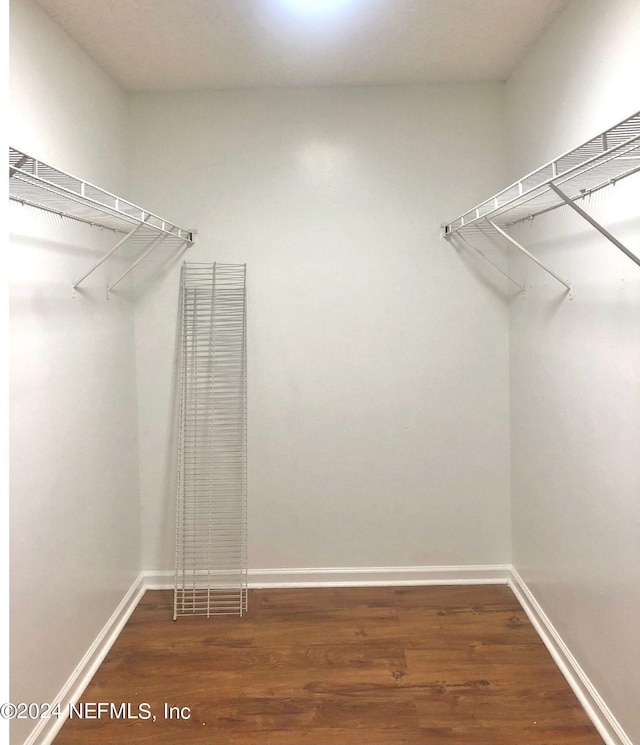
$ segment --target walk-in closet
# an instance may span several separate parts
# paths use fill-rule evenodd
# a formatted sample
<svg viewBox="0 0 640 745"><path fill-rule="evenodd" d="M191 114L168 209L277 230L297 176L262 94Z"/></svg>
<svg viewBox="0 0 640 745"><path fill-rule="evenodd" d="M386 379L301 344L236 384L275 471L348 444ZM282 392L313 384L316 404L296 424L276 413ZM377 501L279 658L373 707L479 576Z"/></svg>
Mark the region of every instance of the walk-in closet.
<svg viewBox="0 0 640 745"><path fill-rule="evenodd" d="M11 0L9 11L9 160L6 268L9 313L8 686L0 708L0 739L14 745L401 745L639 745L640 732L640 1L623 0Z"/></svg>

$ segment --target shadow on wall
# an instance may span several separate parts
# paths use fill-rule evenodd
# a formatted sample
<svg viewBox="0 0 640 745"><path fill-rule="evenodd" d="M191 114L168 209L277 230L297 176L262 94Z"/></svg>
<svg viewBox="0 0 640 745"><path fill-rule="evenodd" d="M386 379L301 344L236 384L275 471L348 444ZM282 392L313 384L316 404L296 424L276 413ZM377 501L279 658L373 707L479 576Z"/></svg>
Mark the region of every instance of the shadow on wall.
<svg viewBox="0 0 640 745"><path fill-rule="evenodd" d="M475 247L475 251L456 236L452 236L446 243L453 248L466 269L476 281L501 298L504 303L509 303L518 295L523 293L520 286L516 284L517 280L511 279L504 275L508 270L501 268L501 263L505 263L504 257L496 255L497 251L495 246L490 252L483 247ZM483 257L477 251L482 251Z"/></svg>

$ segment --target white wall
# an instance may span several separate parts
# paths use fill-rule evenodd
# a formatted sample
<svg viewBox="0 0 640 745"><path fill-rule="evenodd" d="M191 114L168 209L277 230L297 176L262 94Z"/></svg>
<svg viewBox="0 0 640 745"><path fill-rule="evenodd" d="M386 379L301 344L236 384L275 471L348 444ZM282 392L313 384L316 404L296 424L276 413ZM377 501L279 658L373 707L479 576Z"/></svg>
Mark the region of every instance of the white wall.
<svg viewBox="0 0 640 745"><path fill-rule="evenodd" d="M480 266L463 260L439 236L439 225L503 183L503 86L485 85L140 94L131 97L133 194L156 210L200 231L187 260L247 262L249 295L249 565L254 568L431 565L503 563L510 560L509 514L507 328L504 288ZM175 456L172 403L179 268L177 262L138 304L136 322L144 568L173 567Z"/></svg>
<svg viewBox="0 0 640 745"><path fill-rule="evenodd" d="M9 249L11 327L11 701L51 702L139 573L140 541L133 317L126 300L105 297L106 274L100 272L72 299L71 285L115 239L112 235L13 203L9 212L11 235ZM127 112L125 96L31 0L11 0L11 115L9 127L12 144L47 162L115 190L124 188ZM15 721L11 743L22 743L35 722Z"/></svg>
<svg viewBox="0 0 640 745"><path fill-rule="evenodd" d="M524 244L573 284L573 298L562 297L563 288L530 264L515 258L511 269L531 286L512 306L510 336L511 359L513 556L515 565L578 660L633 742L640 742L640 508L640 269L578 216L563 210L539 219L519 233ZM635 0L574 0L517 69L507 85L512 177L518 177L640 110L640 4ZM640 252L640 177L636 175L591 197L583 205L636 253Z"/></svg>

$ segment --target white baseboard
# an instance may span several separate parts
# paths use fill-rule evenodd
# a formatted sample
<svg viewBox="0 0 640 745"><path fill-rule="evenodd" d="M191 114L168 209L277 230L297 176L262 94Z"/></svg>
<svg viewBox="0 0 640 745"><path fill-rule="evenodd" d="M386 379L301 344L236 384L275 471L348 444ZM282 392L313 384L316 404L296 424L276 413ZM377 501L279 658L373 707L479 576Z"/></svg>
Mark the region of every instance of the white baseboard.
<svg viewBox="0 0 640 745"><path fill-rule="evenodd" d="M249 570L248 582L249 588L344 587L373 586L400 586L507 583L509 578L509 565L471 565L469 566L431 566L330 568L284 569L259 569Z"/></svg>
<svg viewBox="0 0 640 745"><path fill-rule="evenodd" d="M60 718L41 719L25 741L23 745L50 745L68 717L69 705L77 702L112 646L145 592L145 588L142 574L140 574L133 583L111 616L72 673L53 701L60 704Z"/></svg>
<svg viewBox="0 0 640 745"><path fill-rule="evenodd" d="M362 567L338 568L292 568L270 569L249 569L247 579L249 589L272 588L336 587L416 585L483 584L507 584L510 578L510 565L463 565L459 566ZM174 585L174 571L143 571L146 589L172 589Z"/></svg>
<svg viewBox="0 0 640 745"><path fill-rule="evenodd" d="M607 745L634 745L626 734L554 626L531 591L516 570L512 567L509 585L537 632L599 733Z"/></svg>

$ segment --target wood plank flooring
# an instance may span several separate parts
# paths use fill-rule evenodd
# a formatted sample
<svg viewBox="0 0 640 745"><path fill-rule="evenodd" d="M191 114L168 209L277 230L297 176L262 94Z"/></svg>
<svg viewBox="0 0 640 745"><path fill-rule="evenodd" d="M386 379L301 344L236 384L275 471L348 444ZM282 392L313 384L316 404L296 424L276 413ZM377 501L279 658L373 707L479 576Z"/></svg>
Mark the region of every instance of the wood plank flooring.
<svg viewBox="0 0 640 745"><path fill-rule="evenodd" d="M172 620L172 592L148 591L83 695L82 702L130 703L133 715L144 702L157 719L69 719L60 731L53 745L302 745L604 745L508 587L500 585L250 590L248 616ZM172 707L189 707L191 716L185 720L164 718L164 703Z"/></svg>

